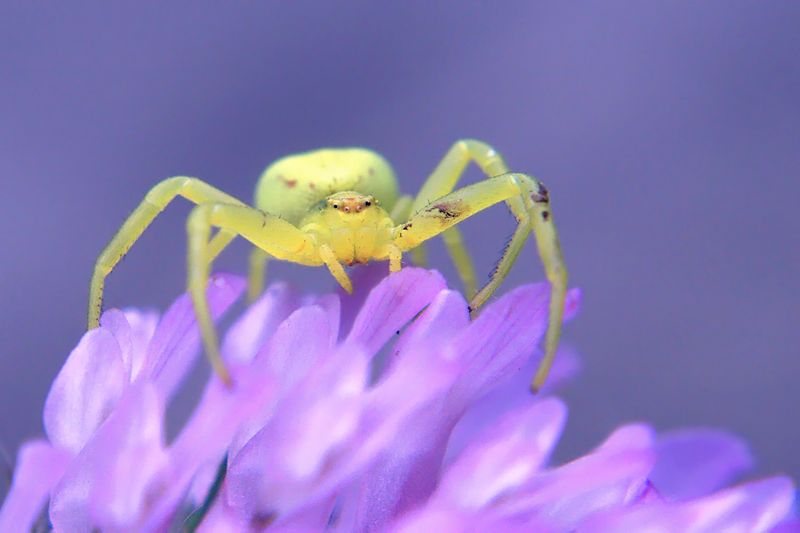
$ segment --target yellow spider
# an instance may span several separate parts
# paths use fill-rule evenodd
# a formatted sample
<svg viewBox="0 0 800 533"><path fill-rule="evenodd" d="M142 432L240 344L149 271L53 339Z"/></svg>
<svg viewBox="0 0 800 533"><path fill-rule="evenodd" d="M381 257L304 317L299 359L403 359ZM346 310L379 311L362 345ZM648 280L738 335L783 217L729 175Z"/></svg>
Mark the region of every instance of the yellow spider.
<svg viewBox="0 0 800 533"><path fill-rule="evenodd" d="M474 140L456 141L415 197L399 196L397 181L389 164L379 155L363 148L325 149L284 157L267 168L259 180L255 195L255 209L198 179L187 177L171 177L153 187L106 247L96 262L90 287L88 329L98 327L105 278L152 221L178 194L197 204L187 220L188 244L188 285L206 353L217 375L227 386L233 386L230 374L220 355L218 341L205 293L211 262L238 234L256 245L250 259L248 296L252 301L262 292L265 266L269 257L306 265L325 266L348 293L353 287L343 266L388 259L391 273L400 271L402 252L411 251L421 259L423 241L441 233L465 286L472 312L487 301L507 274L532 229L535 233L538 247L552 289L544 355L531 385L534 393L542 386L551 366L560 335L566 291L567 275L550 207L548 191L539 181L525 174L511 173L499 154L490 145ZM489 283L476 293L474 268L455 225L471 215L504 200L519 223ZM490 178L452 192L470 159L476 162ZM220 228L212 239L211 227Z"/></svg>

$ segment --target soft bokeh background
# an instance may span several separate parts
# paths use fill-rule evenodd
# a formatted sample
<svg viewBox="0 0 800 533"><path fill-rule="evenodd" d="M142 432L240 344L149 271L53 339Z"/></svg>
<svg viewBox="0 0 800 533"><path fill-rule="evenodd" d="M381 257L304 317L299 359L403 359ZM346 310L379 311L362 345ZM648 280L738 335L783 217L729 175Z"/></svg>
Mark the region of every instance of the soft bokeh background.
<svg viewBox="0 0 800 533"><path fill-rule="evenodd" d="M379 150L393 162L406 192L415 192L454 139L470 136L495 144L515 170L533 173L548 185L573 285L584 287L584 310L564 335L584 355L585 371L565 393L572 414L558 457L568 458L593 447L616 426L630 420L650 420L659 430L698 425L726 427L746 437L759 458L759 474L785 472L800 480L800 333L800 103L800 4L796 2L607 2L590 4L511 2L492 8L477 3L416 1L387 5L365 2L115 3L2 3L0 16L0 437L13 456L21 440L42 434L41 409L51 380L83 332L89 276L96 256L151 185L172 174L196 175L247 201L261 169L281 155L323 146L362 145ZM185 201L180 199L161 216L108 280L107 307L132 305L165 308L185 287ZM464 223L483 280L513 227L513 219L499 206ZM332 278L323 270L278 264L271 275L291 278L316 291L333 287ZM534 247L528 244L503 289L544 277ZM244 273L247 247L240 242L220 260L219 266ZM432 247L433 263L458 284L439 244Z"/></svg>

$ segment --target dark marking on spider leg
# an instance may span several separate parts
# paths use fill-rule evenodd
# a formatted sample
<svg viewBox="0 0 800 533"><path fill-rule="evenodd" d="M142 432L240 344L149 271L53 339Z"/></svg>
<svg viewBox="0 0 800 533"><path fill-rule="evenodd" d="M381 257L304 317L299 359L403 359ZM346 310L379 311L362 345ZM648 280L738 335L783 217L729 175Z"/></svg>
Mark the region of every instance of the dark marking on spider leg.
<svg viewBox="0 0 800 533"><path fill-rule="evenodd" d="M549 192L545 186L541 183L538 183L538 191L531 194L531 200L536 203L549 203Z"/></svg>
<svg viewBox="0 0 800 533"><path fill-rule="evenodd" d="M441 215L443 215L445 219L456 218L461 214L461 210L452 203L438 203L426 209L426 211L430 213L437 212Z"/></svg>
<svg viewBox="0 0 800 533"><path fill-rule="evenodd" d="M543 211L542 214L542 220L545 222L547 222L549 218L549 212L547 211Z"/></svg>

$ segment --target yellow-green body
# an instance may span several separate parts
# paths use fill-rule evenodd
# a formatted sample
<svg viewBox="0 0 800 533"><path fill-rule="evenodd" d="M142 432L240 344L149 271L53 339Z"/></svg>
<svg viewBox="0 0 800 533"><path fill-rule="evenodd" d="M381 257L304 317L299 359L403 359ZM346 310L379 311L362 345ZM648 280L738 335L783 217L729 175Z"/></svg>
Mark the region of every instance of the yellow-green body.
<svg viewBox="0 0 800 533"><path fill-rule="evenodd" d="M284 157L273 163L266 169L257 182L255 196L255 206L263 211L271 213L297 226L311 207L334 193L345 191L356 191L375 198L390 212L399 197L399 189L393 169L383 157L372 151L359 148L323 149Z"/></svg>
<svg viewBox="0 0 800 533"><path fill-rule="evenodd" d="M234 385L219 352L218 341L205 294L211 262L238 234L255 245L250 262L248 295L252 301L262 292L265 266L269 258L309 265L325 265L345 290L352 292L351 281L342 266L388 259L392 273L400 270L402 253L412 251L419 260L423 241L441 233L464 284L472 312L485 303L506 276L531 231L535 233L540 256L552 286L544 355L531 387L536 390L541 387L551 366L558 342L565 301L567 276L552 216L547 188L529 175L510 172L500 155L490 145L474 140L460 140L453 145L414 198L400 195L392 167L377 153L361 148L325 149L285 157L270 165L258 181L253 208L197 179L186 177L169 178L156 185L129 217L97 260L90 288L88 328L98 327L105 277L155 217L178 194L197 204L187 220L188 244L188 285L206 352L218 376L229 386ZM474 268L455 224L495 203L506 202L519 224L488 284L476 293ZM453 191L468 162L474 161L489 177L484 181ZM210 237L213 226L220 230Z"/></svg>

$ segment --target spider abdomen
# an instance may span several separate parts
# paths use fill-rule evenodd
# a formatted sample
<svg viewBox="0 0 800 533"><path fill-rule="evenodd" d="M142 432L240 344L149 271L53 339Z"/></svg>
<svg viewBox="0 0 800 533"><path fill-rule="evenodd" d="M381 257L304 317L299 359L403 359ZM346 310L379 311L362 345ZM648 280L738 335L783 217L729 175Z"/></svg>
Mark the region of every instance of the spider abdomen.
<svg viewBox="0 0 800 533"><path fill-rule="evenodd" d="M283 157L268 167L261 176L256 187L255 202L256 207L296 225L306 216L310 208L325 198L342 191L356 191L363 195L375 197L386 209L391 210L400 194L395 174L388 162L381 156L373 151L361 148L343 148L339 149L324 149Z"/></svg>

